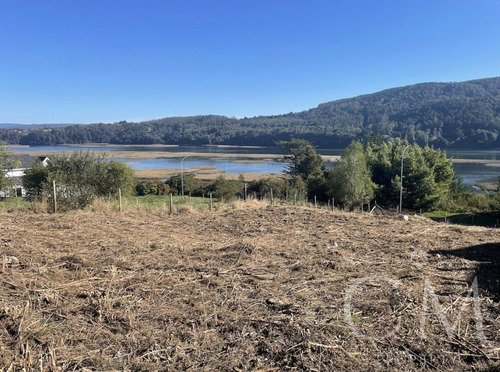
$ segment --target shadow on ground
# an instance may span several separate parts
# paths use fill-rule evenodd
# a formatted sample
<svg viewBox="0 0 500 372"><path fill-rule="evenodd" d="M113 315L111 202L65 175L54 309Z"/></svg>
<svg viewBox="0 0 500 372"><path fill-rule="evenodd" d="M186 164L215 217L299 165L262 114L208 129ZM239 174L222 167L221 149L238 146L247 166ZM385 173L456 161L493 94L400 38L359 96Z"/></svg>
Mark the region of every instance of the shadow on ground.
<svg viewBox="0 0 500 372"><path fill-rule="evenodd" d="M452 250L435 250L428 253L453 256L471 261L477 262L477 270L471 275L470 282L477 276L479 291L486 294L496 302L500 301L500 242L498 243L487 243L460 249Z"/></svg>
<svg viewBox="0 0 500 372"><path fill-rule="evenodd" d="M500 227L500 217L498 213L475 213L477 214L469 213L465 213L461 214L455 214L449 215L446 219L448 223L476 226L495 227ZM445 218L444 216L440 216L436 217L431 215L431 219L437 222L445 222Z"/></svg>

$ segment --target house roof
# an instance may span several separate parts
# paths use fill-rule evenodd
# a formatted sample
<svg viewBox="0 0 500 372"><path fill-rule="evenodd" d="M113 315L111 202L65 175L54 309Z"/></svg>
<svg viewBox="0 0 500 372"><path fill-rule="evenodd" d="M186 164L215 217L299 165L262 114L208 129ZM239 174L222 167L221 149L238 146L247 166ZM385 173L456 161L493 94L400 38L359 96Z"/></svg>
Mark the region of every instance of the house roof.
<svg viewBox="0 0 500 372"><path fill-rule="evenodd" d="M34 156L26 154L16 154L12 156L18 160L19 160L21 164L19 168L31 168L36 161L43 161L48 158L44 156Z"/></svg>
<svg viewBox="0 0 500 372"><path fill-rule="evenodd" d="M27 155L23 154L19 155L15 154L17 155L13 155L13 158L19 161L20 163L19 169L20 168L30 168L36 160L38 158L35 156Z"/></svg>

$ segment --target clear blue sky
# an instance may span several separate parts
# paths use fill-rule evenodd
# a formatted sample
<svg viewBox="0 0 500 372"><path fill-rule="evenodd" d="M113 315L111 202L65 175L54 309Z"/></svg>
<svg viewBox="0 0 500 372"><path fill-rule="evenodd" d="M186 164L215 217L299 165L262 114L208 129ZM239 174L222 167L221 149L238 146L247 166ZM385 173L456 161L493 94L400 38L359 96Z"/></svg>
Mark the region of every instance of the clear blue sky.
<svg viewBox="0 0 500 372"><path fill-rule="evenodd" d="M135 0L0 0L0 123L76 123L132 121L182 115L219 114L238 117L284 113L312 108L323 102L369 93L392 87L430 81L460 81L500 75L500 0L371 0L367 1L297 0Z"/></svg>

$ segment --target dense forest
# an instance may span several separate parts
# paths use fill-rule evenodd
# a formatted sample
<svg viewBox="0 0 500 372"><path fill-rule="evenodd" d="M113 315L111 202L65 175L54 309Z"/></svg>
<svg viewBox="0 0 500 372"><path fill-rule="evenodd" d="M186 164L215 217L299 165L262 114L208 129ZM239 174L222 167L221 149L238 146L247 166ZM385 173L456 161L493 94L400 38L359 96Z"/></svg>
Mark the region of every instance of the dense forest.
<svg viewBox="0 0 500 372"><path fill-rule="evenodd" d="M386 90L376 93L321 104L316 108L301 112L272 116L262 116L238 119L214 115L183 117L172 117L136 123L123 121L111 124L74 125L62 127L37 129L0 129L0 139L11 144L36 145L50 145L71 143L154 144L182 144L189 145L216 144L251 145L273 145L278 141L301 138L323 148L334 148L345 147L354 139L366 139L374 136L406 138L421 145L431 145L443 148L451 147L455 148L500 147L500 77L456 83L425 83Z"/></svg>

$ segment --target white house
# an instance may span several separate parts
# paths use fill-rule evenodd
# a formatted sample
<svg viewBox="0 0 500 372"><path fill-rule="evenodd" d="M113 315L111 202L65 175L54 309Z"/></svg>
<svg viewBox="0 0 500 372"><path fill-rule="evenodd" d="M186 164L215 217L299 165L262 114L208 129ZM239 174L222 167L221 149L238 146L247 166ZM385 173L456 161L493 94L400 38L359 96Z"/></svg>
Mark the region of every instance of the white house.
<svg viewBox="0 0 500 372"><path fill-rule="evenodd" d="M17 168L9 171L4 175L8 178L11 178L13 182L13 186L11 188L4 190L0 190L0 198L13 197L27 197L27 192L23 185L22 179L25 174L25 170L28 168ZM47 166L49 161L49 157L38 157L35 162L41 162L43 166Z"/></svg>
<svg viewBox="0 0 500 372"><path fill-rule="evenodd" d="M13 185L10 189L0 190L0 198L4 198L13 196L18 197L26 197L26 191L22 184L22 178L25 173L25 168L16 168L6 173L5 175L7 178L11 178L13 182Z"/></svg>

